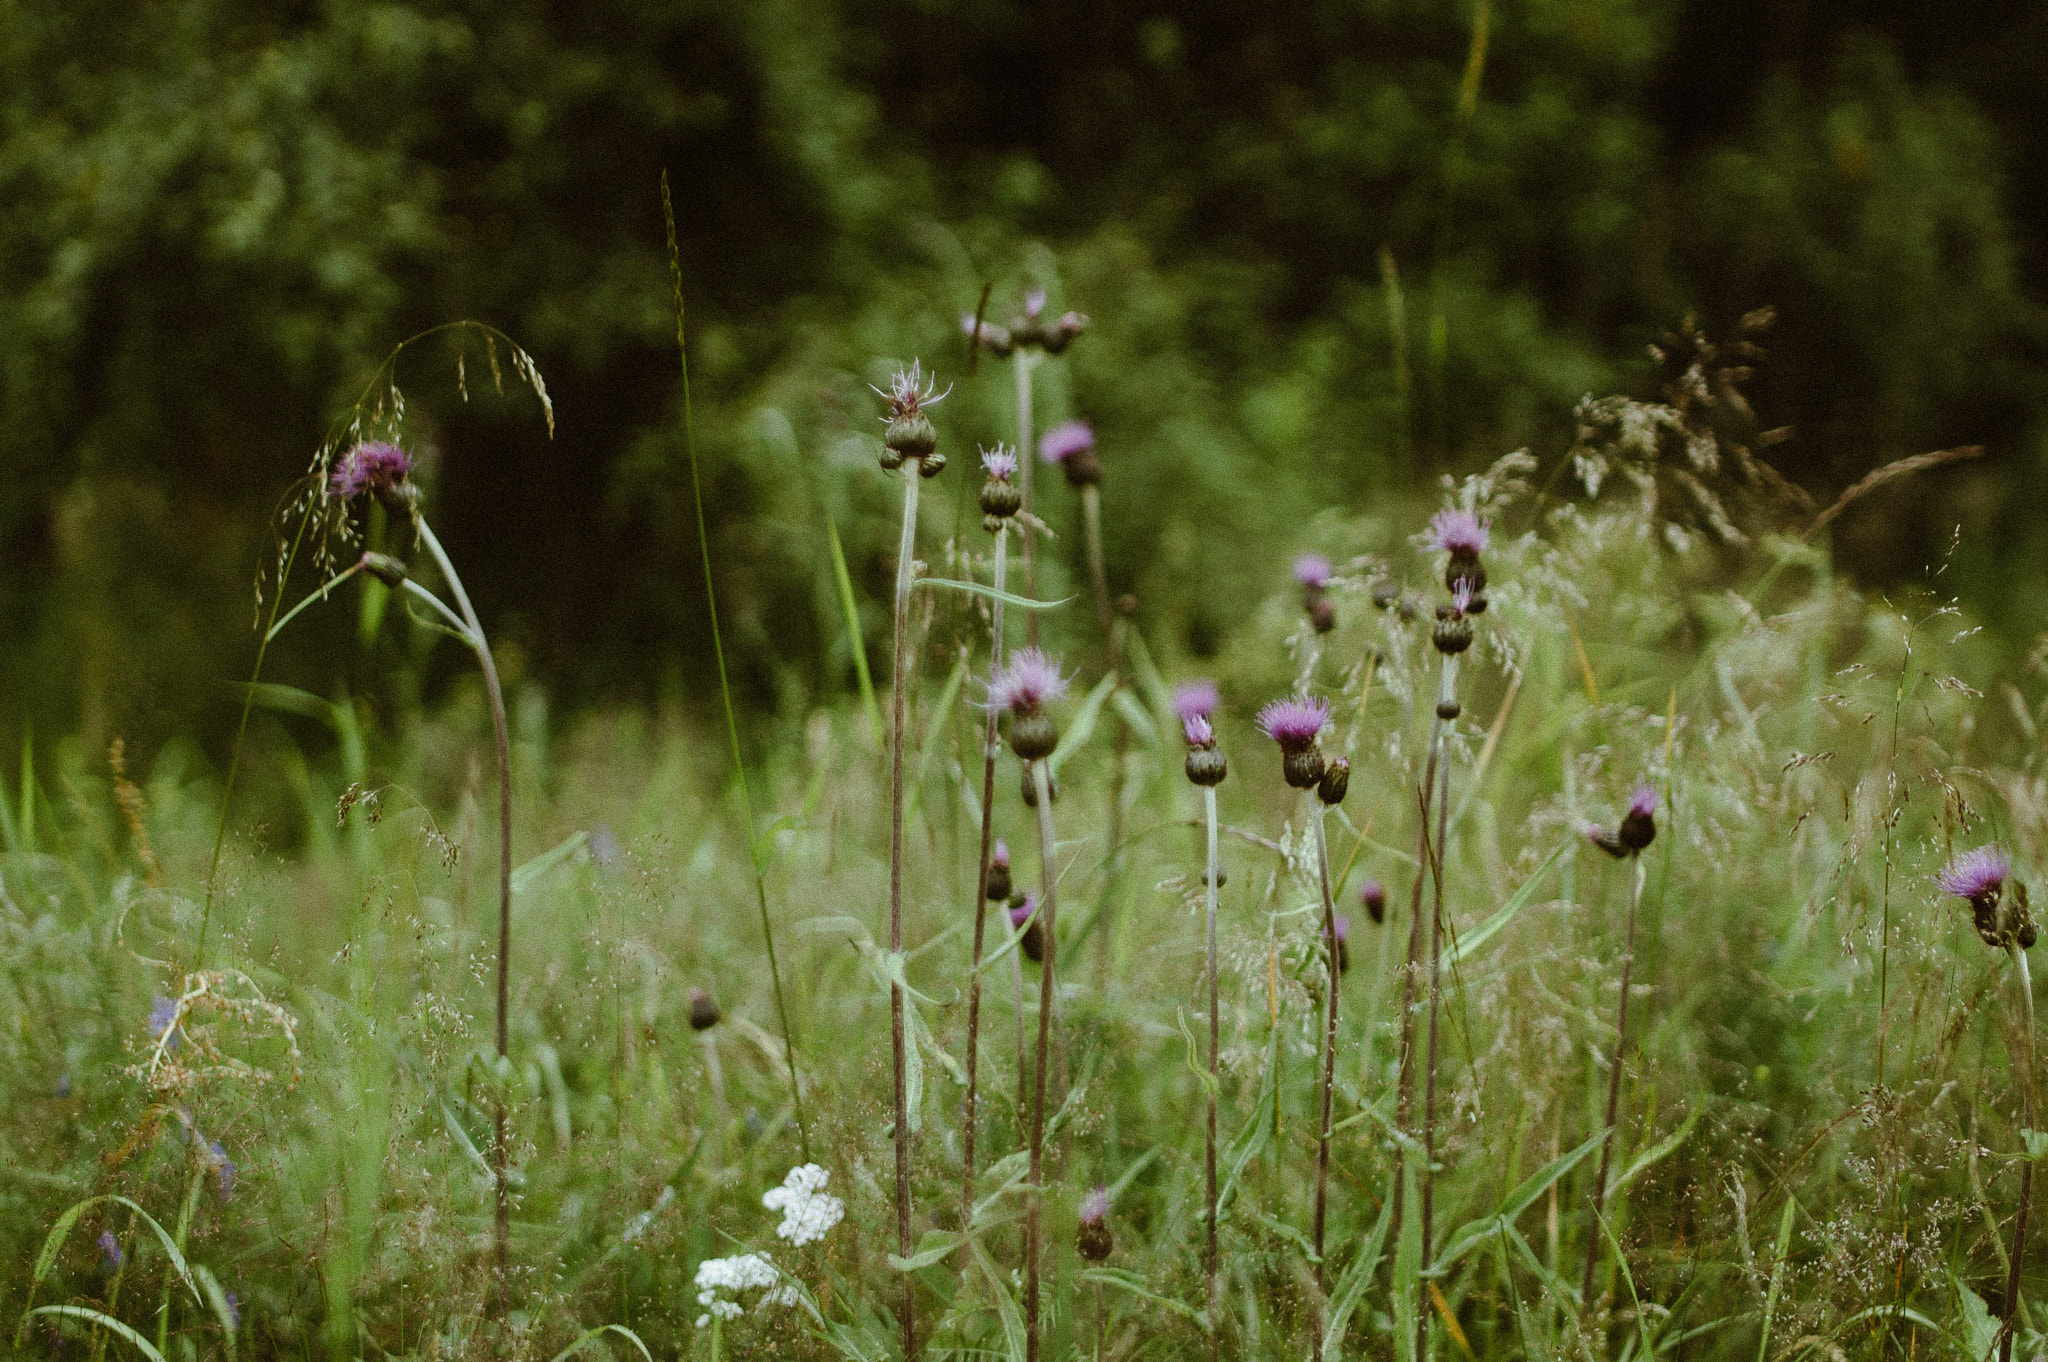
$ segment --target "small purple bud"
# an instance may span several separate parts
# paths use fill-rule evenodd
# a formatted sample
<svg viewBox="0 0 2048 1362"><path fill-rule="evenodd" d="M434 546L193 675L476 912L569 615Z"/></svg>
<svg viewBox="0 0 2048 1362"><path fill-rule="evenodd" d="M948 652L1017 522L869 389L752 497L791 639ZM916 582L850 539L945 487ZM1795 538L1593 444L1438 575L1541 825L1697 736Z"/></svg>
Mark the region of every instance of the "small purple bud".
<svg viewBox="0 0 2048 1362"><path fill-rule="evenodd" d="M1060 464L1073 457L1093 450L1097 441L1091 428L1083 421L1069 420L1053 427L1040 437L1038 446L1041 459L1049 463Z"/></svg>
<svg viewBox="0 0 2048 1362"><path fill-rule="evenodd" d="M106 1267L108 1271L118 1271L125 1261L125 1255L115 1235L110 1231L103 1231L97 1238L96 1243L104 1257Z"/></svg>
<svg viewBox="0 0 2048 1362"><path fill-rule="evenodd" d="M1111 1203L1106 1187L1097 1186L1084 1199L1080 1208L1077 1247L1082 1256L1090 1262L1100 1262L1106 1260L1114 1250L1114 1237L1106 1222Z"/></svg>
<svg viewBox="0 0 2048 1362"><path fill-rule="evenodd" d="M1371 920L1377 925L1384 922L1386 909L1386 894L1381 882L1374 878L1368 878L1361 888L1360 895L1361 903Z"/></svg>
<svg viewBox="0 0 2048 1362"><path fill-rule="evenodd" d="M1011 862L1010 852L1005 839L996 838L992 849L990 862L992 867L1000 867L1006 870L1010 868Z"/></svg>
<svg viewBox="0 0 2048 1362"><path fill-rule="evenodd" d="M1348 945L1348 938L1350 922L1348 915L1340 914L1335 917L1335 940L1339 974L1348 973L1350 966L1350 957Z"/></svg>
<svg viewBox="0 0 2048 1362"><path fill-rule="evenodd" d="M1329 559L1320 553L1306 552L1301 554L1294 560L1293 573L1296 580L1305 587L1316 589L1326 588L1333 576L1333 568Z"/></svg>

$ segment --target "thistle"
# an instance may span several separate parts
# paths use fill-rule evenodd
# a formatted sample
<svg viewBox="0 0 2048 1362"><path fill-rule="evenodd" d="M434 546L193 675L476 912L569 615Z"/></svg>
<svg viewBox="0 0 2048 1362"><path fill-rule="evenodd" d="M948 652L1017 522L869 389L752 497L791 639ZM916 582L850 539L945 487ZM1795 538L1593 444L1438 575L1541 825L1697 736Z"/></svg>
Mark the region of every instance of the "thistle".
<svg viewBox="0 0 2048 1362"><path fill-rule="evenodd" d="M903 470L904 496L894 602L891 756L891 830L889 890L889 949L898 954L903 950L902 891L904 848L904 757L910 665L908 656L909 606L913 578L918 492L921 481L944 468L928 410L946 396L924 377L918 362L896 373L886 397L885 433L880 461L885 471ZM896 1203L898 1255L911 1256L910 1128L908 1119L906 1029L903 983L892 980L891 995ZM916 1356L914 1281L905 1273L902 1329L905 1359Z"/></svg>
<svg viewBox="0 0 2048 1362"><path fill-rule="evenodd" d="M1634 933L1645 877L1640 853L1654 841L1658 797L1647 779L1638 778L1617 832L1611 833L1597 826L1588 829L1588 840L1611 856L1628 860L1630 868L1629 900L1616 1019L1616 1039L1612 1056L1600 1162L1592 1190L1592 1223L1589 1227L1581 1300L1590 1307L1593 1303L1592 1290L1602 1236L1600 1228L1604 1208L1627 1039L1626 1027L1632 966Z"/></svg>
<svg viewBox="0 0 2048 1362"><path fill-rule="evenodd" d="M1038 1362L1040 1338L1041 1199L1047 1068L1052 1014L1055 1001L1057 877L1051 794L1045 765L1058 743L1058 729L1046 706L1065 693L1066 683L1056 664L1033 646L1018 653L990 687L988 707L1010 714L1010 748L1029 768L1038 796L1036 809L1040 846L1042 920L1035 921L1041 933L1040 997L1030 1119L1029 1182L1034 1190L1027 1207L1024 1289L1027 1362Z"/></svg>
<svg viewBox="0 0 2048 1362"><path fill-rule="evenodd" d="M1218 1107L1220 1022L1217 924L1219 888L1222 880L1218 852L1216 788L1227 776L1227 759L1217 747L1211 719L1221 700L1215 683L1201 679L1176 687L1172 706L1180 719L1188 748L1184 770L1190 782L1202 790L1206 836L1206 970L1208 1029L1205 1160L1206 1193L1205 1242L1206 1297L1211 1359L1219 1357L1221 1299L1218 1230Z"/></svg>
<svg viewBox="0 0 2048 1362"><path fill-rule="evenodd" d="M1282 753L1284 779L1294 789L1316 788L1325 773L1325 759L1317 743L1320 734L1330 721L1330 705L1320 697L1298 695L1288 699L1271 702L1260 710L1256 721L1260 731L1279 745Z"/></svg>
<svg viewBox="0 0 2048 1362"><path fill-rule="evenodd" d="M996 710L991 706L985 718L979 870L974 909L974 928L970 971L963 1136L962 1225L972 1217L978 1124L979 1030L986 909L988 902L1007 900L1012 889L1007 843L993 837L994 774L999 748ZM1012 481L1018 467L1017 456L999 445L994 451L982 450L981 458L985 479L978 497L986 531L995 537L992 582L997 594L992 601L990 667L990 682L993 686L1002 666L1004 638L1004 603L1001 594L1006 586L1008 524L1021 506L1021 493Z"/></svg>
<svg viewBox="0 0 2048 1362"><path fill-rule="evenodd" d="M972 314L962 315L962 329L974 346L985 346L998 356L1013 359L1018 418L1017 451L1020 479L1020 510L1028 516L1034 509L1031 463L1034 450L1033 372L1045 357L1059 355L1088 328L1089 318L1073 310L1050 322L1043 317L1048 299L1044 289L1031 289L1025 295L1023 313L1006 326L980 321ZM1023 530L1024 595L1036 597L1036 548L1028 520ZM1037 617L1027 617L1027 643L1035 646L1038 640Z"/></svg>
<svg viewBox="0 0 2048 1362"><path fill-rule="evenodd" d="M2030 1131L2034 1126L2035 1093L2034 1019L2030 968L2025 953L2037 938L2024 883L2014 878L2011 857L2001 849L1988 845L1957 856L1936 875L1935 884L1943 892L1969 901L1975 929L1989 947L2006 950L2014 965L2017 986L2023 1001L2023 1046L2013 1046L2008 1032L2012 1066L2021 1070L2022 1128ZM1998 1345L2000 1362L2010 1362L2020 1291L2020 1274L2027 1242L2031 1203L2033 1159L2023 1155L2019 1161L2020 1183Z"/></svg>
<svg viewBox="0 0 2048 1362"><path fill-rule="evenodd" d="M1320 553L1308 552L1297 556L1293 566L1294 577L1303 589L1303 609L1318 634L1328 634L1336 625L1335 605L1329 600L1327 589L1333 576L1333 569L1329 559Z"/></svg>

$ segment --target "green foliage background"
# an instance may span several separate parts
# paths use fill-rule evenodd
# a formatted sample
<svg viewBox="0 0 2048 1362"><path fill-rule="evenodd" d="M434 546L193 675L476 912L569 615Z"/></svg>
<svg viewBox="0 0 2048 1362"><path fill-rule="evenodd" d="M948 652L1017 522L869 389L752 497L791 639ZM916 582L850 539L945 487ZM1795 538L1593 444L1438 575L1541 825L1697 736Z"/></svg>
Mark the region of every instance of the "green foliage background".
<svg viewBox="0 0 2048 1362"><path fill-rule="evenodd" d="M2040 625L2036 477L2042 455L2042 192L2023 173L2044 140L2027 57L2048 55L2048 24L2018 5L1972 7L1975 21L1910 5L1765 6L1534 0L1479 8L1431 0L1274 6L694 0L688 3L8 3L0 3L0 467L0 728L80 733L88 752L120 733L146 752L180 731L222 750L252 646L249 593L285 489L393 343L433 323L470 316L503 328L537 356L561 415L553 443L524 406L456 396L451 355L403 372L445 534L512 661L572 706L694 690L709 664L693 535L679 491L679 405L655 181L666 166L677 188L715 543L747 694L785 712L850 685L850 660L821 547L825 515L837 518L875 632L885 625L887 494L862 451L876 406L862 386L913 355L962 380L958 316L991 280L998 317L1035 281L1097 323L1050 382L1049 417L1084 414L1103 432L1112 579L1197 656L1220 647L1324 509L1361 508L1525 443L1554 466L1582 393L1649 388L1643 344L1689 308L1719 332L1755 306L1780 308L1773 355L1755 385L1760 421L1796 429L1779 462L1822 499L1891 457L1984 442L1989 459L1862 506L1836 532L1844 566L1871 582L1919 576L1965 525L1952 579L2012 639ZM279 680L380 693L395 659L359 648L340 613L309 628L274 659ZM1009 433L1007 380L986 370L944 409L954 454ZM1406 307L1397 326L1382 248Z"/></svg>

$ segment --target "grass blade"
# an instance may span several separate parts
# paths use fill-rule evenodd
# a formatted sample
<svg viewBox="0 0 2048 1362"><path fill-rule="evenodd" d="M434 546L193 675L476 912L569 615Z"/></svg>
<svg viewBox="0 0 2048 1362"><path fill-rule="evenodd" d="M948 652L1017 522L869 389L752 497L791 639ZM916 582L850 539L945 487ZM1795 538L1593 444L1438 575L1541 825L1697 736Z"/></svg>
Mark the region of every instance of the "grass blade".
<svg viewBox="0 0 2048 1362"><path fill-rule="evenodd" d="M846 618L848 644L855 669L863 708L874 744L879 748L885 737L883 721L865 653L864 635L861 629L858 610L836 523L828 513L827 520L828 544L842 609Z"/></svg>
<svg viewBox="0 0 2048 1362"><path fill-rule="evenodd" d="M153 1362L164 1362L162 1355L148 1340L130 1326L99 1311L85 1307L69 1305L53 1305L34 1308L29 1315L51 1315L85 1320L106 1329L127 1341Z"/></svg>

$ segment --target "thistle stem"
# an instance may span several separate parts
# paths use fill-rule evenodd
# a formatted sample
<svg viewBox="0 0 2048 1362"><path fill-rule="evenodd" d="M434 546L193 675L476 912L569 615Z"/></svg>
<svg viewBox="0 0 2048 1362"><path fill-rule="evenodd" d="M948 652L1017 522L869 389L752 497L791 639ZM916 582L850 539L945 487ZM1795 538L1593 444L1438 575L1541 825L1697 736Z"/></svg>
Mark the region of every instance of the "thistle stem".
<svg viewBox="0 0 2048 1362"><path fill-rule="evenodd" d="M978 877L973 910L974 922L965 1063L966 1085L963 1137L963 1174L961 1224L963 1231L972 1219L977 1144L979 1029L987 899L991 862L995 766L1000 749L997 729L998 709L991 704L987 711L984 734L984 776L981 789L982 810ZM1003 603L1000 594L992 601L990 670L991 680L1001 670L1004 638ZM1007 562L1007 524L999 524L995 537L993 585L998 594L1005 590Z"/></svg>
<svg viewBox="0 0 2048 1362"><path fill-rule="evenodd" d="M1605 1113L1601 1158L1592 1191L1592 1217L1580 1299L1589 1309L1593 1304L1593 1286L1601 1239L1599 1227L1602 1223L1627 1040L1627 1020L1635 927L1646 874L1639 852L1630 856L1630 888L1619 998L1617 1005L1615 1046L1610 1067L1610 1081Z"/></svg>
<svg viewBox="0 0 2048 1362"><path fill-rule="evenodd" d="M909 677L907 636L922 459L912 458L903 463L905 486L895 588L891 736L891 826L889 892L889 950L899 956L903 950L902 893L904 846L904 755ZM906 1030L903 985L892 980L891 991L897 1251L900 1257L911 1257L910 1135L907 1104ZM914 1281L910 1273L903 1273L903 1355L907 1362L916 1357Z"/></svg>
<svg viewBox="0 0 2048 1362"><path fill-rule="evenodd" d="M1103 988L1108 988L1113 951L1116 895L1121 865L1123 826L1123 794L1129 730L1119 722L1109 797L1107 868L1097 944L1097 974ZM1119 675L1122 667L1121 640L1108 594L1102 547L1099 487L1091 482L1081 488L1086 551L1110 675Z"/></svg>
<svg viewBox="0 0 2048 1362"><path fill-rule="evenodd" d="M1999 1337L1999 1362L2010 1362L2018 1307L2021 1271L2027 1240L2031 1203L2033 1159L2029 1157L2021 1159L2020 1186L2009 1262L2002 1321ZM2021 1086L2023 1109L2023 1129L2032 1129L2034 1121L2035 1049L2034 1016L2030 968L2025 952L2014 943L2008 943L2007 950L2013 958L2023 1001L2024 1045L2013 1060L2024 1065L2025 1073Z"/></svg>
<svg viewBox="0 0 2048 1362"><path fill-rule="evenodd" d="M1434 810L1438 771L1443 762L1446 723L1441 706L1453 702L1455 691L1456 655L1442 653L1437 710L1433 718L1424 779L1417 791L1419 812L1417 867L1411 893L1410 929L1402 978L1395 1127L1405 1135L1410 1134L1415 1081L1413 1057L1415 1036L1415 1006L1423 949L1422 898L1430 861L1431 834L1430 821ZM1404 1145L1396 1148L1389 1236L1398 1244L1404 1214L1406 1181L1402 1175L1407 1151Z"/></svg>
<svg viewBox="0 0 2048 1362"><path fill-rule="evenodd" d="M1025 1304L1026 1362L1037 1362L1040 1355L1040 1293L1044 1136L1048 1054L1055 993L1057 871L1052 818L1052 799L1045 760L1030 763L1037 801L1037 820L1041 852L1042 879L1038 912L1041 941L1041 977L1029 1147L1029 1195L1026 1230Z"/></svg>
<svg viewBox="0 0 2048 1362"><path fill-rule="evenodd" d="M1020 521L1024 572L1023 595L1036 600L1036 547L1030 519L1035 510L1033 491L1033 468L1036 452L1033 418L1033 371L1041 359L1039 352L1020 346L1014 353L1013 365L1018 416L1017 446L1022 517ZM1038 646L1039 624L1036 612L1028 612L1026 618L1026 641L1029 646Z"/></svg>
<svg viewBox="0 0 2048 1362"><path fill-rule="evenodd" d="M1217 930L1219 885L1218 826L1215 787L1203 786L1207 844L1206 906L1208 1017L1209 1040L1206 1127L1206 1182L1207 1204L1206 1231L1207 1319L1211 1362L1220 1358L1221 1295L1218 1232L1218 1088L1220 1027Z"/></svg>
<svg viewBox="0 0 2048 1362"><path fill-rule="evenodd" d="M1321 1080L1316 1183L1313 1223L1317 1295L1313 1357L1320 1359L1325 1355L1324 1309L1326 1301L1325 1234L1334 1090L1334 1076L1338 1029L1340 974L1335 912L1327 840L1327 806L1318 803L1316 819L1317 848L1323 911L1323 945L1327 961L1327 980Z"/></svg>
<svg viewBox="0 0 2048 1362"><path fill-rule="evenodd" d="M1443 860L1446 846L1449 803L1449 762L1438 762L1439 787L1436 802L1436 835L1429 848L1428 865L1433 885L1429 959L1428 1009L1428 1043L1425 1077L1424 1128L1424 1158L1420 1188L1420 1261L1426 1267L1432 1259L1434 1185L1436 1162L1436 1097L1439 1048L1441 950L1444 920L1443 899ZM1420 1361L1425 1358L1428 1314L1423 1296L1428 1286L1419 1284L1416 1311L1417 1328L1415 1357ZM1455 678L1455 658L1447 654L1444 686L1448 690Z"/></svg>
<svg viewBox="0 0 2048 1362"><path fill-rule="evenodd" d="M509 966L511 951L511 806L509 733L501 684L484 631L457 571L423 516L414 513L413 521L421 540L437 564L458 605L485 682L493 722L498 770L500 851L495 1036L496 1055L502 1062L508 1054ZM492 1316L502 1322L508 1295L510 1194L507 1176L508 1149L507 1111L501 1095L494 1101L494 1130L490 1161L494 1187L493 1286Z"/></svg>

